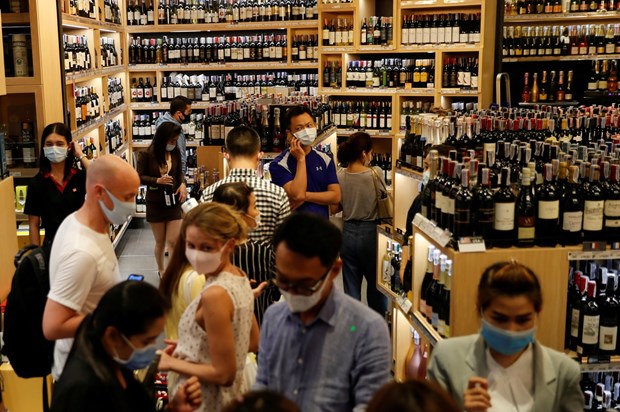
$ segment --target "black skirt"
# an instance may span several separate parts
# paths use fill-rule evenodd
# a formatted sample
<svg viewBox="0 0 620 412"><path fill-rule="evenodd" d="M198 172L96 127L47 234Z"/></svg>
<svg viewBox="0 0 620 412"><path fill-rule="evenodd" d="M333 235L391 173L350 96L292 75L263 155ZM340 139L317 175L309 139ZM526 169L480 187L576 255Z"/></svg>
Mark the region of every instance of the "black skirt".
<svg viewBox="0 0 620 412"><path fill-rule="evenodd" d="M176 220L180 220L182 217L182 211L180 202L178 202L172 206L166 206L165 204L152 202L146 202L146 218L147 222L152 223L159 223L171 221Z"/></svg>

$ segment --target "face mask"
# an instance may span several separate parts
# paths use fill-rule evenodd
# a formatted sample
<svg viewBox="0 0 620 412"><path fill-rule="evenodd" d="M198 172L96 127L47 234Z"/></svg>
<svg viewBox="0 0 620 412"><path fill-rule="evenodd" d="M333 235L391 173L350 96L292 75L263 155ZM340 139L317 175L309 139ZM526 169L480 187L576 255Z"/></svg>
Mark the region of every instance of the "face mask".
<svg viewBox="0 0 620 412"><path fill-rule="evenodd" d="M255 221L255 227L251 229L256 230L261 224L261 215L260 213L255 217L253 217L248 214L246 214L247 217Z"/></svg>
<svg viewBox="0 0 620 412"><path fill-rule="evenodd" d="M50 146L52 147L44 147L44 155L50 162L55 163L60 163L66 160L67 156L67 147Z"/></svg>
<svg viewBox="0 0 620 412"><path fill-rule="evenodd" d="M317 130L314 126L313 128L306 128L301 130L294 134L295 137L300 141L302 145L307 146L311 145L315 140L317 136Z"/></svg>
<svg viewBox="0 0 620 412"><path fill-rule="evenodd" d="M194 270L201 274L212 274L221 266L221 258L225 245L218 251L214 252L207 252L194 249L186 249L185 253L186 257Z"/></svg>
<svg viewBox="0 0 620 412"><path fill-rule="evenodd" d="M298 295L279 289L281 294L283 295L286 301L290 311L294 313L298 313L305 312L316 306L321 299L322 292L325 286L328 282L326 278L320 288L311 295L307 296L303 295Z"/></svg>
<svg viewBox="0 0 620 412"><path fill-rule="evenodd" d="M115 225L121 225L125 223L128 219L135 212L136 208L135 199L134 201L124 202L118 199L105 188L104 189L112 201L113 205L113 209L108 209L102 200L99 200L99 204L105 216L109 222Z"/></svg>
<svg viewBox="0 0 620 412"><path fill-rule="evenodd" d="M139 370L148 367L155 357L157 349L155 343L139 349L135 348L131 342L125 336L121 334L122 337L125 341L132 349L132 353L127 360L120 359L117 355L112 357L116 362L130 370Z"/></svg>
<svg viewBox="0 0 620 412"><path fill-rule="evenodd" d="M482 323L481 335L490 348L504 355L512 355L524 349L529 344L535 341L535 336L536 328L532 328L528 330L517 332L505 330L491 324L483 318Z"/></svg>
<svg viewBox="0 0 620 412"><path fill-rule="evenodd" d="M166 147L166 151L170 152L174 150L176 147L176 145L174 144L167 144Z"/></svg>
<svg viewBox="0 0 620 412"><path fill-rule="evenodd" d="M423 172L422 184L425 185L427 184L430 179L430 172L431 171L427 170Z"/></svg>
<svg viewBox="0 0 620 412"><path fill-rule="evenodd" d="M187 115L181 113L184 119L179 122L183 124L187 124L189 123L191 119L189 114Z"/></svg>

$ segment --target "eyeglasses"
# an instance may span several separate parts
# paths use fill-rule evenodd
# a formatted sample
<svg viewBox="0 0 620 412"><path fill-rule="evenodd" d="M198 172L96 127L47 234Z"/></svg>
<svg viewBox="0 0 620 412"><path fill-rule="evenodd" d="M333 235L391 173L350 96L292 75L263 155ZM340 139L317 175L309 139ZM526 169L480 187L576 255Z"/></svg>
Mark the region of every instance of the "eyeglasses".
<svg viewBox="0 0 620 412"><path fill-rule="evenodd" d="M308 128L312 128L316 127L314 122L311 121L303 125L299 125L295 128L295 132L298 132L304 129Z"/></svg>
<svg viewBox="0 0 620 412"><path fill-rule="evenodd" d="M280 289L287 292L292 290L295 294L307 296L314 294L321 287L331 270L331 266L326 272L319 280L314 283L314 285L300 284L292 282L283 282L279 280L277 276L271 279L272 283Z"/></svg>

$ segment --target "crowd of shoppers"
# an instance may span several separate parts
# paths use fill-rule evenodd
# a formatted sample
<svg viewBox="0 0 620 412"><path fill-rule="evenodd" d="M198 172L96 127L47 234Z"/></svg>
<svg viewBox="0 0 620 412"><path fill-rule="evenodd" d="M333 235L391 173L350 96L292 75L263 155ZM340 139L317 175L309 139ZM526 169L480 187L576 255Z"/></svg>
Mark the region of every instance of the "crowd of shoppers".
<svg viewBox="0 0 620 412"><path fill-rule="evenodd" d="M431 355L427 381L391 382L392 345L384 315L387 305L375 288L377 204L374 187L375 172L368 164L372 156L372 141L366 133L356 133L339 146L338 158L347 167L336 172L333 157L312 148L317 133L310 111L302 106L288 110L285 123L290 147L272 163L273 184L262 180L256 173L261 154L258 134L246 125L233 129L225 140L231 174L205 190L201 203L181 218L180 203L185 198L180 123L188 119L192 106L181 98L171 102L170 121L161 121L150 148L139 157L138 172L117 156L103 155L92 163L85 159L62 124L49 125L43 132L41 170L31 184L33 193L53 192L60 207L52 216L40 204L27 206L34 229L42 225L50 232L50 290L43 317L43 332L55 345L52 375L56 382L51 405L53 411L113 410L124 411L155 411L153 400L131 372L152 365L168 373L169 411L284 411L468 411L577 411L583 406L578 365L564 355L539 344L535 332L543 297L536 273L515 261L496 263L484 271L478 287L477 306L481 324L480 334L439 341ZM175 222L168 245L171 256L167 268L163 264L163 245L155 251L162 276L159 290L143 282L121 280L117 260L107 232L110 224L122 225L135 210L135 200L140 182L148 184L147 219L151 224ZM343 213L344 227L342 231L327 219L329 210ZM248 362L248 353L258 351L258 367L254 377ZM360 302L362 277L368 281L368 307ZM161 207L170 192L176 197L177 205ZM334 285L342 271L345 294ZM156 342L165 329L165 348ZM87 172L74 168L79 161ZM84 189L76 187L82 178Z"/></svg>

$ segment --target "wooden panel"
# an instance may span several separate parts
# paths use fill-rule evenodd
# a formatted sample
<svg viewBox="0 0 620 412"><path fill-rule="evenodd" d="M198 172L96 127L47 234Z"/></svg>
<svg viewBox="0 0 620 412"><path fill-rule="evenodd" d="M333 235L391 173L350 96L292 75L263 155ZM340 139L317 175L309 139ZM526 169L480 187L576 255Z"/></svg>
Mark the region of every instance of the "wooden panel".
<svg viewBox="0 0 620 412"><path fill-rule="evenodd" d="M419 185L422 179L422 174L418 172L410 171L402 169L395 169L393 181L394 198L398 197L398 202L394 202L394 223L395 227L400 229L405 233L406 225L406 220L409 209L413 201L419 193ZM398 153L398 149L394 153Z"/></svg>
<svg viewBox="0 0 620 412"><path fill-rule="evenodd" d="M3 400L7 410L35 412L43 412L42 395L42 378L36 378L24 379L17 376L9 363L3 363L0 367L0 375L3 381ZM48 392L51 395L51 386L52 380L50 374L47 378Z"/></svg>
<svg viewBox="0 0 620 412"><path fill-rule="evenodd" d="M16 227L14 223L16 221L15 206L15 199L13 181L13 177L8 178L0 181L0 216L3 222L0 226L0 302L5 299L10 289L10 285L14 271L13 259L17 251L17 242Z"/></svg>
<svg viewBox="0 0 620 412"><path fill-rule="evenodd" d="M3 42L1 37L0 39L0 68L2 68L2 70L0 70L0 95L5 95L7 91L6 88L6 80L4 70L4 59ZM0 28L2 24L2 15L0 12Z"/></svg>
<svg viewBox="0 0 620 412"><path fill-rule="evenodd" d="M204 166L209 172L211 178L213 178L211 174L214 168L218 170L221 179L225 176L225 172L224 163L222 160L222 146L201 146L197 148L196 156L197 154L197 166Z"/></svg>

